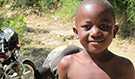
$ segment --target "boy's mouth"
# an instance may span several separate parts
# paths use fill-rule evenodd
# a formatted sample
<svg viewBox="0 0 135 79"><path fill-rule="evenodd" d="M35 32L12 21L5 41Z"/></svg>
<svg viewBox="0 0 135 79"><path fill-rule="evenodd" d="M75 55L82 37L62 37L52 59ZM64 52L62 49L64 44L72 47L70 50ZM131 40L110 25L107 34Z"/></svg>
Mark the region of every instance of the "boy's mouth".
<svg viewBox="0 0 135 79"><path fill-rule="evenodd" d="M88 42L95 43L100 43L104 42L104 39L97 39L95 40L91 40Z"/></svg>

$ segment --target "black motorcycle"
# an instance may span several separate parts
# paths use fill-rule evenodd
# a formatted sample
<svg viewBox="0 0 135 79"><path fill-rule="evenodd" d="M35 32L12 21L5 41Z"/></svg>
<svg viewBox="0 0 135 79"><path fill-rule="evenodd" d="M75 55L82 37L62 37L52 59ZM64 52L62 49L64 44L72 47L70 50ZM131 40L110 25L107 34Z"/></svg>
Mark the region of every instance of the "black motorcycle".
<svg viewBox="0 0 135 79"><path fill-rule="evenodd" d="M9 28L7 28L3 30L0 30L0 79L36 79L36 68L34 64L30 60L22 58L20 51L20 48L18 44L19 44L18 41L18 34L13 30Z"/></svg>

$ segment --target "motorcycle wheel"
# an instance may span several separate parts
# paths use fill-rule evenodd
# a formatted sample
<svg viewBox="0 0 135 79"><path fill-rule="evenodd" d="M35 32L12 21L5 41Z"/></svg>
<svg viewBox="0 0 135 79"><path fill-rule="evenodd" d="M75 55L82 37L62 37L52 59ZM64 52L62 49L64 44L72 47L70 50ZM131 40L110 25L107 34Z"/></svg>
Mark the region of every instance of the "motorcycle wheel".
<svg viewBox="0 0 135 79"><path fill-rule="evenodd" d="M25 60L22 65L23 67L23 72L21 76L21 79L36 79L35 75L36 71L36 67L35 66L31 61L27 60Z"/></svg>

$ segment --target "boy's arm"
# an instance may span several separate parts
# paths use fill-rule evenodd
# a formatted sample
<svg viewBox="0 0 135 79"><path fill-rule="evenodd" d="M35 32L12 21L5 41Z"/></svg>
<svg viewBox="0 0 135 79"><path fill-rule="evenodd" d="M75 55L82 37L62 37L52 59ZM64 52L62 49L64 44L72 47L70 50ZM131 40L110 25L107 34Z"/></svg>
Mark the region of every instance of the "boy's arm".
<svg viewBox="0 0 135 79"><path fill-rule="evenodd" d="M59 79L68 79L67 76L69 64L69 59L66 55L60 62L58 65L58 71Z"/></svg>
<svg viewBox="0 0 135 79"><path fill-rule="evenodd" d="M135 79L135 72L134 65L129 61L128 67L126 68L127 70L127 74L126 79Z"/></svg>
<svg viewBox="0 0 135 79"><path fill-rule="evenodd" d="M123 77L122 75L120 79L135 79L135 71L133 63L129 60L127 59L125 59L120 62L122 62L120 66L118 67L122 69Z"/></svg>
<svg viewBox="0 0 135 79"><path fill-rule="evenodd" d="M113 63L115 68L116 68L117 69L115 73L117 73L115 77L119 79L135 79L135 71L133 63L128 59L123 57L117 56L116 55L113 61L117 62L118 63ZM115 67L115 66L116 66L117 67Z"/></svg>

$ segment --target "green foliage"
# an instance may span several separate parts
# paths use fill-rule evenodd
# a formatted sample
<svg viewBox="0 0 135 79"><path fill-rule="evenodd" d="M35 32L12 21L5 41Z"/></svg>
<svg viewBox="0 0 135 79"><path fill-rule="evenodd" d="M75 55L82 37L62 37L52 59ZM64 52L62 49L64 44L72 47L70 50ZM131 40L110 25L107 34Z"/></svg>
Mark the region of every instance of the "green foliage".
<svg viewBox="0 0 135 79"><path fill-rule="evenodd" d="M128 20L129 22L129 20L133 23L135 24L135 0L128 0L128 6L127 10L128 16L129 17Z"/></svg>
<svg viewBox="0 0 135 79"><path fill-rule="evenodd" d="M27 9L25 10L32 9L38 9L38 11L42 11L43 12L48 13L52 12L56 14L55 15L62 17L64 19L68 19L72 17L75 11L76 6L77 7L81 0L4 0L1 2L6 2L4 1L10 2L11 5L10 6L11 9L16 10L18 8ZM9 5L8 2L7 5Z"/></svg>
<svg viewBox="0 0 135 79"><path fill-rule="evenodd" d="M82 1L80 0L60 0L61 4L61 6L55 13L56 16L59 16L63 19L61 20L68 21L70 18L70 21L72 17L73 19L74 14L76 10L76 9L80 3Z"/></svg>
<svg viewBox="0 0 135 79"><path fill-rule="evenodd" d="M42 9L40 10L47 10L55 8L54 7L55 2L56 4L56 0L38 0L37 5L38 6Z"/></svg>
<svg viewBox="0 0 135 79"><path fill-rule="evenodd" d="M16 16L15 16L8 18L1 18L0 21L0 29L7 27L9 27L15 30L19 35L20 41L22 41L24 36L24 34L26 31L26 18L24 16L18 15Z"/></svg>
<svg viewBox="0 0 135 79"><path fill-rule="evenodd" d="M41 15L41 12L43 14L52 12L52 9L54 11L58 8L60 7L60 0L0 0L0 7L3 7L10 10L19 10L17 11L25 15L30 15L28 14L34 13L38 15Z"/></svg>
<svg viewBox="0 0 135 79"><path fill-rule="evenodd" d="M119 33L122 38L126 38L133 37L135 36L134 34L135 34L134 30L135 28L135 0L110 0L112 4L114 7L114 8L116 15L117 22L119 23L120 27L120 32Z"/></svg>
<svg viewBox="0 0 135 79"><path fill-rule="evenodd" d="M37 0L1 0L0 3L5 3L4 5L9 5L11 9L12 8L14 9L17 8L22 8L33 7L37 2ZM2 4L0 4L0 5L1 5Z"/></svg>
<svg viewBox="0 0 135 79"><path fill-rule="evenodd" d="M0 0L0 5L1 7L9 2L7 1L9 0Z"/></svg>

